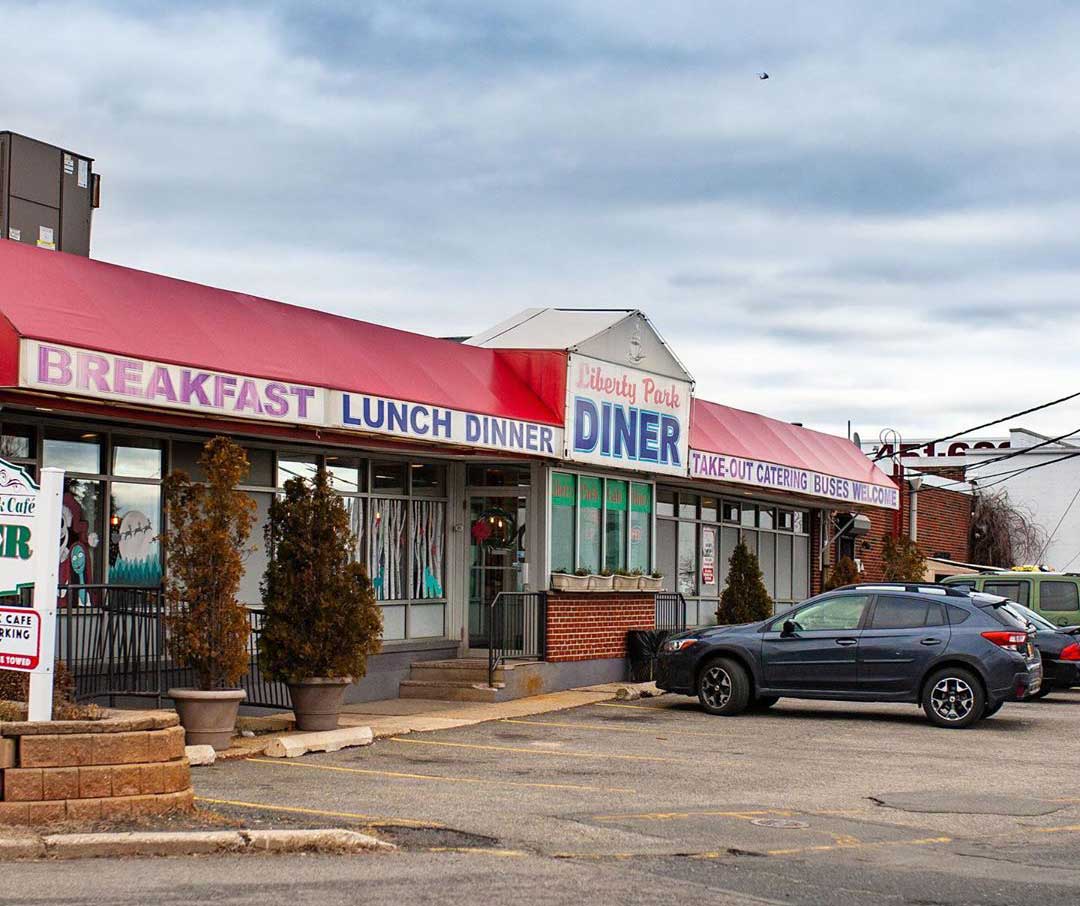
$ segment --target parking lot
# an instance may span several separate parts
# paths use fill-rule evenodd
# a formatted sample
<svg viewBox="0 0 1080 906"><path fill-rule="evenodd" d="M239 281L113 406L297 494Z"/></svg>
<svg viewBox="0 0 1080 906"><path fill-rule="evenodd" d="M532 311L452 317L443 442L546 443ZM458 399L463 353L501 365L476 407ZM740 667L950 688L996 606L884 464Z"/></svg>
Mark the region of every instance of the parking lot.
<svg viewBox="0 0 1080 906"><path fill-rule="evenodd" d="M407 860L445 856L573 862L597 867L616 864L640 877L642 889L690 880L733 896L745 891L784 902L839 903L853 890L891 891L902 901L929 903L1018 902L1038 887L1039 902L1075 903L1080 895L1080 764L1076 749L1080 696L1074 691L1031 704L1011 704L969 732L934 729L914 706L783 701L768 713L725 719L702 714L694 700L671 695L631 702L610 702L530 718L381 740L371 747L286 761L261 758L221 764L195 773L197 793L206 805L254 820L271 815L287 820L362 824L402 844Z"/></svg>

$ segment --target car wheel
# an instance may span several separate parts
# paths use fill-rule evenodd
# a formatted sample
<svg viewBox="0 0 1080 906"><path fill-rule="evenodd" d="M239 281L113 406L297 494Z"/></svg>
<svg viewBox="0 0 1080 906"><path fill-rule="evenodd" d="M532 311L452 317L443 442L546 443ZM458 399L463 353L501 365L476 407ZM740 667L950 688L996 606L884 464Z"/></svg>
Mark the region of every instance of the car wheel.
<svg viewBox="0 0 1080 906"><path fill-rule="evenodd" d="M778 702L780 697L778 696L757 696L750 705L750 708L754 710L765 710L770 708Z"/></svg>
<svg viewBox="0 0 1080 906"><path fill-rule="evenodd" d="M969 727L982 718L987 706L985 693L980 682L971 671L961 668L945 668L934 673L925 684L922 699L923 708L930 721L939 727L961 729Z"/></svg>
<svg viewBox="0 0 1080 906"><path fill-rule="evenodd" d="M1004 699L992 704L988 702L982 717L987 718L994 715L1001 709L1005 702Z"/></svg>
<svg viewBox="0 0 1080 906"><path fill-rule="evenodd" d="M698 695L701 705L708 713L729 716L741 713L747 708L750 696L750 680L744 668L735 661L725 658L718 658L707 663L700 672L697 684Z"/></svg>

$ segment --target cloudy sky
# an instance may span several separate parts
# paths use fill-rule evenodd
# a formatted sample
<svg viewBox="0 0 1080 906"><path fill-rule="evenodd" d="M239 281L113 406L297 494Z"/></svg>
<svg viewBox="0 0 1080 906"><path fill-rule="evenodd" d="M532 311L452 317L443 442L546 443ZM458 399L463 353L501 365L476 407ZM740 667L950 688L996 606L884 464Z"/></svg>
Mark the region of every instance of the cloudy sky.
<svg viewBox="0 0 1080 906"><path fill-rule="evenodd" d="M241 3L0 0L6 78L0 82L0 125L94 156L103 179L103 207L95 217L94 257L437 335L472 334L525 306L631 307L645 310L695 374L701 396L842 433L849 418L867 439L889 424L910 438L956 430L1080 388L1080 177L1076 144L1080 129L1080 4L1061 2L763 2L583 0L341 0ZM1058 433L1080 426L1080 403L1021 419L1028 427Z"/></svg>

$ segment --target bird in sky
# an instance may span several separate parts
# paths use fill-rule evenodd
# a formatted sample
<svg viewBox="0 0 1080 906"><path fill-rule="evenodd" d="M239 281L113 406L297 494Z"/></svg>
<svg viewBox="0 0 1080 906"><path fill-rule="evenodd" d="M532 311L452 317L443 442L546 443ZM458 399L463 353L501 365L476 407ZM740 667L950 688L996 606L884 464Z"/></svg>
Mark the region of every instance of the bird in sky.
<svg viewBox="0 0 1080 906"><path fill-rule="evenodd" d="M763 71L757 73L759 80L766 80L770 78L769 74Z"/></svg>

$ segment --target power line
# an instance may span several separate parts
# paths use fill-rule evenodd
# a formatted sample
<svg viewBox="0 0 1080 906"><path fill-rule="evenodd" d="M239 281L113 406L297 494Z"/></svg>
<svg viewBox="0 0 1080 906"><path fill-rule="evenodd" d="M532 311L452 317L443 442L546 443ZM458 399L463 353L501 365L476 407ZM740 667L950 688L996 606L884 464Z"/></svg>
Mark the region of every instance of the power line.
<svg viewBox="0 0 1080 906"><path fill-rule="evenodd" d="M948 435L927 442L927 446L956 438L966 434L999 424L1005 421L1025 415L1080 397L1080 391L1071 394L991 421ZM873 461L884 458L885 452L879 451Z"/></svg>
<svg viewBox="0 0 1080 906"><path fill-rule="evenodd" d="M1029 471L1048 466L1067 459L1071 459L1080 456L1080 452L1068 454L1046 462L1038 463L1000 473L995 473L995 475L1005 476L987 484L978 484L979 490L984 490L1002 483ZM995 476L982 476L985 478L996 477Z"/></svg>

